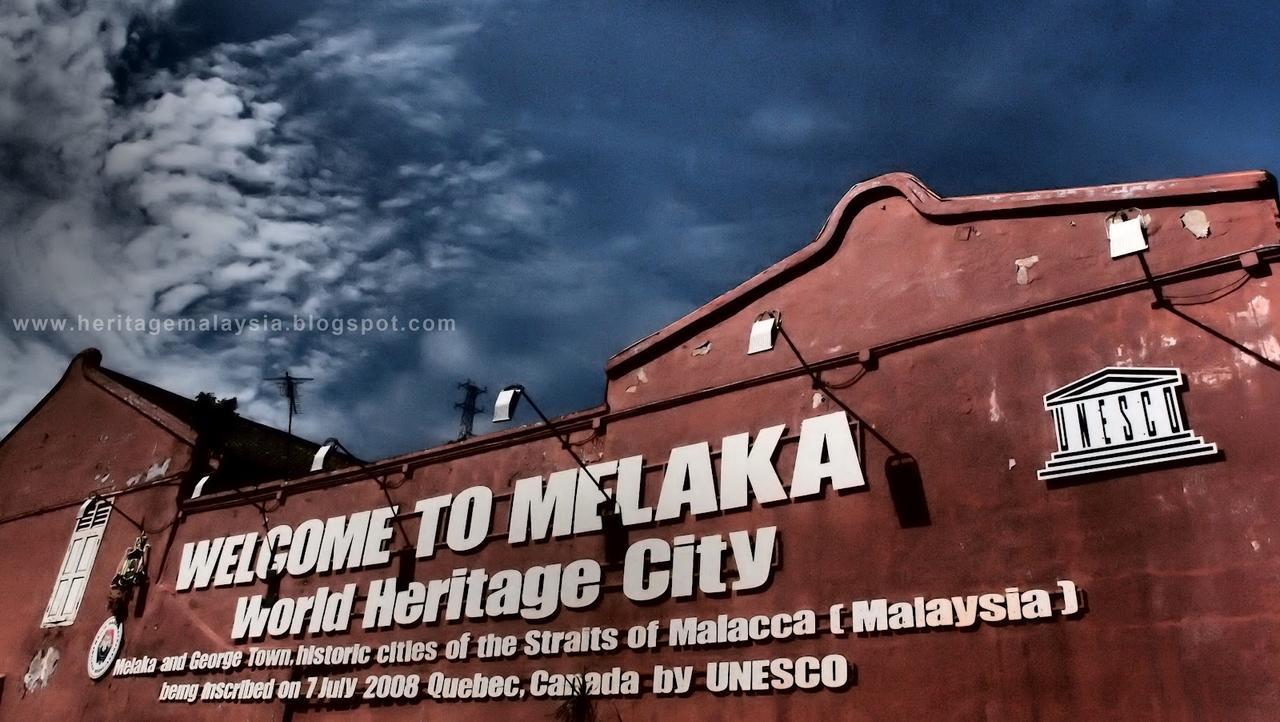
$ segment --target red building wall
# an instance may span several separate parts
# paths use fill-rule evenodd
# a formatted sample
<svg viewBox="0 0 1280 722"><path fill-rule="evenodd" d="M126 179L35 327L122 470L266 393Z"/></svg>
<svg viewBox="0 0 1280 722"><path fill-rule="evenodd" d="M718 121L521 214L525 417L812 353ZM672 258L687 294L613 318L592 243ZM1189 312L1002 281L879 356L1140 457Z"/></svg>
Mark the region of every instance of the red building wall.
<svg viewBox="0 0 1280 722"><path fill-rule="evenodd" d="M94 687L84 673L84 654L100 622L106 617L109 584L124 551L139 532L117 513L108 522L76 619L72 626L40 627L81 505L94 494L114 496L130 516L160 533L153 535L153 542L167 539L165 526L176 520L177 482L191 464L190 430L135 396L124 396L95 370L101 356L89 351L73 359L60 383L0 445L0 578L3 582L5 621L0 627L0 652L3 656L4 691L0 703L0 718L89 719L99 705ZM57 661L51 673L42 673L33 658L45 659L51 650Z"/></svg>
<svg viewBox="0 0 1280 722"><path fill-rule="evenodd" d="M649 672L655 664L702 666L711 661L841 654L857 669L854 683L839 691L617 698L595 704L601 719L1271 719L1280 700L1279 603L1269 589L1280 571L1274 411L1280 402L1280 350L1270 312L1280 298L1265 268L1277 254L1277 211L1272 180L1260 173L1191 180L963 199L939 199L909 176L889 176L860 185L844 198L815 244L610 361L605 405L560 421L587 462L637 455L659 465L674 447L785 423L792 435L803 419L848 408L863 422L865 490L631 529L629 541L777 526L781 546L770 586L756 593L637 605L617 592L622 572L611 569L600 605L536 624L516 619L378 632L268 641L260 646L455 639L460 634L630 625L679 617L774 613L874 598L943 597L1077 582L1087 594L1084 613L1025 624L981 624L972 629L837 636L823 629L814 637L725 648L651 651L329 670L315 674L518 674L620 667ZM1058 446L1044 394L1106 366L1179 367L1188 377L1183 399L1191 428L1223 451L1219 457L1050 484L1035 474ZM235 718L547 719L559 700L349 704L159 703L161 683L289 677L288 670L116 677L90 684L82 669L96 617L84 612L62 643L63 665L44 688L22 695L10 680L0 705L6 719L141 716L150 719ZM517 479L573 467L574 461L542 427L531 427L263 488L250 496L268 508L271 526L383 507L387 497L370 475L386 475L389 496L405 510L422 498L484 484L502 497ZM235 648L229 632L238 599L265 585L174 592L183 544L262 528L260 514L237 492L190 501L168 547L152 559L153 584L143 615L126 619L125 657ZM603 555L600 533L513 547L497 533L478 552L458 555L444 549L414 569L417 581L447 576L456 568L516 569ZM4 552L3 577L35 580L3 627L6 676L14 681L34 652L51 563ZM1110 259L1104 219L1128 206L1149 214L1147 262L1161 293L1183 305L1160 308L1137 258ZM767 310L780 310L787 334L828 385L817 389L783 339L765 355L744 355L751 321ZM394 566L282 580L283 597L394 576ZM893 454L909 454L918 465L925 503L896 503L885 465ZM6 541L29 534L60 553L58 524L42 518L1 525ZM163 496L120 498L118 509L157 517ZM1193 208L1205 211L1212 232L1198 239L1179 219ZM133 533L112 519L112 554ZM656 502L660 469L646 475L646 501ZM788 470L797 450L784 443L776 466ZM1015 260L1039 257L1020 284ZM11 454L38 457L46 452L26 445ZM1239 255L1255 249L1261 266Z"/></svg>

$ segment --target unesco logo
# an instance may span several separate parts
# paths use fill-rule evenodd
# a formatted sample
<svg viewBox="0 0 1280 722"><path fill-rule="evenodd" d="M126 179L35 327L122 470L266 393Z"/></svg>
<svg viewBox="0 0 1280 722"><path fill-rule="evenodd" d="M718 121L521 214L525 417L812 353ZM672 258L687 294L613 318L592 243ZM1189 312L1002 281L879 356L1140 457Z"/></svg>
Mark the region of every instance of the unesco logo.
<svg viewBox="0 0 1280 722"><path fill-rule="evenodd" d="M1038 473L1040 479L1048 480L1214 455L1218 453L1217 444L1207 442L1189 427L1181 402L1180 391L1185 379L1177 368L1149 368L1107 367L1051 392L1044 397L1045 408L1052 415L1059 447Z"/></svg>

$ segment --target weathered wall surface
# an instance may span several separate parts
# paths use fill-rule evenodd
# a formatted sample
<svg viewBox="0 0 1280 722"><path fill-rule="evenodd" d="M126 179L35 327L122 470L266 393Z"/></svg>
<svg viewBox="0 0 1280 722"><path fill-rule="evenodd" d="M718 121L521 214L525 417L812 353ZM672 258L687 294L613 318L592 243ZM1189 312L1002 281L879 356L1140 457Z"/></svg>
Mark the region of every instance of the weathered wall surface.
<svg viewBox="0 0 1280 722"><path fill-rule="evenodd" d="M94 493L106 494L177 475L190 464L190 443L174 432L182 432L176 422L168 428L127 404L145 404L136 398L124 400L108 391L93 370L101 357L94 351L79 356L71 363L55 394L51 394L31 417L17 427L0 447L0 518L66 503L80 503ZM148 406L148 411L164 419L161 411Z"/></svg>
<svg viewBox="0 0 1280 722"><path fill-rule="evenodd" d="M718 649L674 650L359 668L349 673L513 673L704 664L712 660L842 654L856 667L856 683L841 691L602 700L596 707L601 719L1036 719L1267 720L1280 703L1280 604L1271 589L1280 571L1280 487L1274 431L1280 400L1280 348L1271 314L1280 307L1279 282L1256 267L1250 276L1231 258L1251 249L1274 255L1277 207L1267 181L1234 179L1226 197L1200 190L1169 199L1168 188L1134 187L1146 200L1102 188L1044 208L1045 198L975 199L951 217L926 214L899 192L881 192L849 217L835 242L778 284L713 303L707 316L621 354L611 365L607 408L566 422L587 462L637 455L659 465L673 447L785 423L792 435L803 419L849 407L864 424L865 490L631 529L630 540L777 526L781 545L772 583L760 592L638 606L617 593L621 571L610 568L601 604L533 624L518 619L264 642L265 646L452 639L460 634L629 625L676 617L787 612L879 597L895 601L1051 586L1072 579L1087 592L1087 610L1075 618L957 630L815 637ZM5 719L58 719L75 716L178 718L549 719L557 700L359 705L187 704L155 702L161 682L287 677L287 670L86 680L84 656L100 615L85 613L63 639L61 664L46 687L24 695L16 682L41 643L37 628L52 573L46 561L25 565L8 543L17 538L62 553L62 517L0 526L3 579L33 580L3 627L7 685L0 709ZM1106 366L1177 367L1188 376L1183 398L1190 427L1222 450L1220 457L1048 484L1035 475L1058 445L1043 394ZM226 494L190 505L167 554L152 559L153 585L142 617L126 619L125 657L227 649L237 599L263 586L174 592L183 543L262 529L259 511ZM480 484L509 494L514 480L574 466L559 444L535 428L414 454L376 466L403 510L423 498ZM381 487L347 470L263 491L272 526L384 506ZM455 568L515 569L602 555L601 534L513 547L497 534L481 550L464 556L442 549L414 570L418 581L448 576ZM1150 271L1167 279L1162 292L1184 305L1152 308L1153 291L1124 285L1143 278L1137 258L1109 259L1103 218L1133 205L1150 214ZM855 357L823 368L827 388L815 389L783 341L765 355L745 356L747 329L759 311L780 309L788 333L811 363L877 347L875 367L864 370ZM925 501L908 510L894 500L884 465L893 453L910 454L918 463ZM393 567L282 581L282 597L396 575ZM102 558L114 564L133 531L113 518ZM118 508L159 519L165 498L131 495ZM906 344L897 341L985 317L1039 306L1039 311L957 328ZM1201 239L1182 227L1183 212L1203 209L1212 233ZM646 502L655 504L660 470L646 474ZM787 441L776 465L789 470L797 445ZM110 574L98 572L90 588L103 595ZM908 516L926 507L928 523L906 524ZM1014 261L1034 256L1023 280ZM1225 258L1192 274L1167 276ZM494 516L503 531L506 505Z"/></svg>
<svg viewBox="0 0 1280 722"><path fill-rule="evenodd" d="M152 535L152 541L162 546L171 530L163 528L176 517L176 487L166 482L178 478L191 462L189 444L94 381L96 354L77 356L57 388L0 447L0 580L6 622L0 625L0 652L3 656L4 686L0 719L44 718L53 719L93 718L101 703L84 671L85 650L107 611L109 585L124 552L139 532L118 514L108 522L74 625L48 628L40 627L81 505L94 494L116 495L127 514L160 533Z"/></svg>

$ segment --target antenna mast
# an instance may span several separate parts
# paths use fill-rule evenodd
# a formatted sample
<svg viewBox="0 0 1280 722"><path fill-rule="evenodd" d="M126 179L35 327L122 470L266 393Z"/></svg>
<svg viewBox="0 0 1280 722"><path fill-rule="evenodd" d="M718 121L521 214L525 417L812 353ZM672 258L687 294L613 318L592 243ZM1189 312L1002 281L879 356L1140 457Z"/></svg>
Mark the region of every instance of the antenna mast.
<svg viewBox="0 0 1280 722"><path fill-rule="evenodd" d="M477 402L480 396L486 392L487 388L479 387L469 379L458 384L458 388L464 390L465 396L462 402L455 403L455 407L461 411L458 440L466 440L474 435L473 429L474 419L479 410Z"/></svg>
<svg viewBox="0 0 1280 722"><path fill-rule="evenodd" d="M292 425L293 417L301 413L299 402L300 398L300 388L301 384L315 379L308 377L294 377L287 369L284 376L264 379L268 381L275 382L281 394L288 402L288 423L287 432L292 435Z"/></svg>

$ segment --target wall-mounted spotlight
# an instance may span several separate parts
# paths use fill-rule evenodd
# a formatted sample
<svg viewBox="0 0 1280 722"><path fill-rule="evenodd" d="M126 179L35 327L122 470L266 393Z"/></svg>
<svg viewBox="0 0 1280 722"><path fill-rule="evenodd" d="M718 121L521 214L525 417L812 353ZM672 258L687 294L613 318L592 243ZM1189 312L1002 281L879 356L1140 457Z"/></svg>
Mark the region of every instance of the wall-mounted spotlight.
<svg viewBox="0 0 1280 722"><path fill-rule="evenodd" d="M751 355L771 350L775 345L780 324L781 313L777 311L766 311L758 316L753 323L750 332L747 355Z"/></svg>
<svg viewBox="0 0 1280 722"><path fill-rule="evenodd" d="M212 475L205 475L195 484L190 498L194 500L201 496L206 485L209 481Z"/></svg>
<svg viewBox="0 0 1280 722"><path fill-rule="evenodd" d="M1148 250L1143 211L1135 208L1120 210L1106 219L1106 225L1111 257L1115 259L1127 255Z"/></svg>
<svg viewBox="0 0 1280 722"><path fill-rule="evenodd" d="M495 401L493 423L501 423L510 421L513 417L521 397L525 391L524 387L520 385L512 385L504 388L500 391Z"/></svg>
<svg viewBox="0 0 1280 722"><path fill-rule="evenodd" d="M323 467L327 456L334 447L337 442L335 438L329 438L318 448L313 458L309 471L314 472L320 471Z"/></svg>

